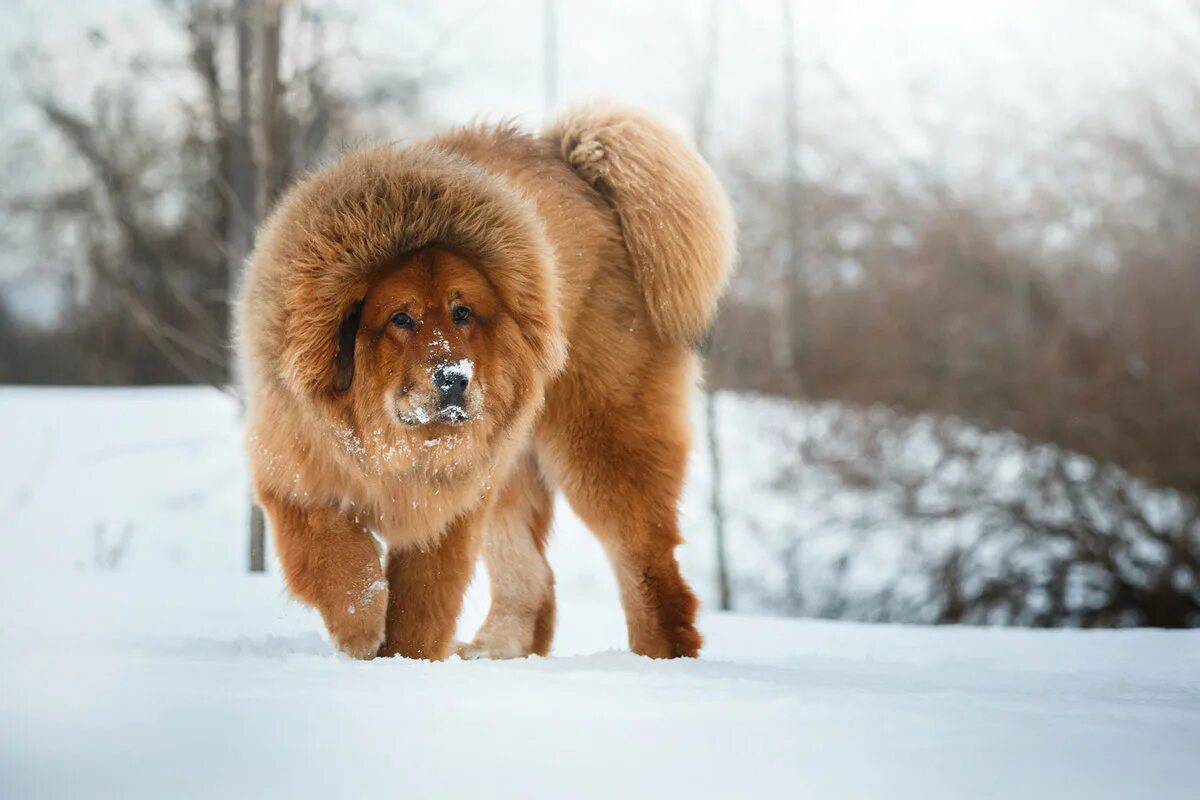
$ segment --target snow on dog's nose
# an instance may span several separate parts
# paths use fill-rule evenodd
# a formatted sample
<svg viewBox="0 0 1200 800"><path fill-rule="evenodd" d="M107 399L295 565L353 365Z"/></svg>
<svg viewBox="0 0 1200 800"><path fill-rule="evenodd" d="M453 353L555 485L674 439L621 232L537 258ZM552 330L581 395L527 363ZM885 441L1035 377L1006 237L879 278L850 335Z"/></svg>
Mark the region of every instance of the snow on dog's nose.
<svg viewBox="0 0 1200 800"><path fill-rule="evenodd" d="M433 384L438 393L440 405L440 416L450 421L460 422L466 420L466 397L473 373L473 363L469 360L463 359L455 363L442 364L434 369L432 375Z"/></svg>

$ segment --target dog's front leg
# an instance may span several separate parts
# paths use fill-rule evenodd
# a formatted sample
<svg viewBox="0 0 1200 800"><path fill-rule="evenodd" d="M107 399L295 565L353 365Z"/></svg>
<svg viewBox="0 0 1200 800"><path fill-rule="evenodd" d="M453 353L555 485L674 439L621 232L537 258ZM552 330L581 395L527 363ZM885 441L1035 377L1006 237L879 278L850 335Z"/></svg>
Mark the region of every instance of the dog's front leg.
<svg viewBox="0 0 1200 800"><path fill-rule="evenodd" d="M379 655L438 660L444 660L453 650L456 625L465 592L473 572L478 546L481 511L477 511L454 522L435 545L423 547L410 546L388 554L387 578L390 587L385 641Z"/></svg>
<svg viewBox="0 0 1200 800"><path fill-rule="evenodd" d="M384 638L388 586L382 572L379 547L372 534L335 508L302 508L265 492L260 492L260 499L268 515L286 580L294 596L320 611L332 639L341 650L356 658L368 659L375 656Z"/></svg>

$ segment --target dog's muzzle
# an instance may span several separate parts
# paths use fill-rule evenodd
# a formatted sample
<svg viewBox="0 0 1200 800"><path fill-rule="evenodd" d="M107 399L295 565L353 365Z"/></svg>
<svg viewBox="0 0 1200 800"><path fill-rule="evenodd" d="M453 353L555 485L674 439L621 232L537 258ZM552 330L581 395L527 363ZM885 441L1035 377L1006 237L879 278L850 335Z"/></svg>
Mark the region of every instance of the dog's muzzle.
<svg viewBox="0 0 1200 800"><path fill-rule="evenodd" d="M453 364L443 364L434 369L431 379L438 394L439 408L436 416L438 420L454 424L466 422L469 418L466 408L466 399L472 376L472 365L468 362L460 362Z"/></svg>

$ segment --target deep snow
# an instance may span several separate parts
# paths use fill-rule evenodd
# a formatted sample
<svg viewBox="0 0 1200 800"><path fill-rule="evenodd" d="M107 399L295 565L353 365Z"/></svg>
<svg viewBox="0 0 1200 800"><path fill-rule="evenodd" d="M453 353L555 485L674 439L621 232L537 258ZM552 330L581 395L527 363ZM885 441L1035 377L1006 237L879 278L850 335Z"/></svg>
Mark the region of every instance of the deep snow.
<svg viewBox="0 0 1200 800"><path fill-rule="evenodd" d="M706 613L700 622L708 644L699 662L653 662L622 652L625 632L601 551L561 506L551 555L559 577L560 617L554 657L513 662L352 662L332 652L316 615L288 600L276 574L244 575L244 485L232 402L208 390L4 390L0 393L0 719L0 796L311 796L360 792L418 796L608 796L671 792L680 796L740 796L762 791L817 797L1194 797L1200 776L1200 632L1088 632L879 626ZM684 551L685 568L703 591L707 588L703 532ZM461 632L468 635L486 612L485 586L478 580L468 599ZM732 397L728 414L750 413L758 405ZM689 495L684 519L698 531L697 501Z"/></svg>

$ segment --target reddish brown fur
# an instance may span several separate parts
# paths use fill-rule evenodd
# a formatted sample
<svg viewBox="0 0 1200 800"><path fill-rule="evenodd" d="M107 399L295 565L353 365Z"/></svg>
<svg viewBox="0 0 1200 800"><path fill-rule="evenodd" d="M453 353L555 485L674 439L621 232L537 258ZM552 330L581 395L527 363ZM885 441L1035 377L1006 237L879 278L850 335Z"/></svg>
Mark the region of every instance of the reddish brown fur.
<svg viewBox="0 0 1200 800"><path fill-rule="evenodd" d="M382 644L382 631L373 622L383 615L388 595L382 588L383 575L380 565L380 555L375 540L341 513L329 508L306 508L279 500L267 492L260 497L277 531L276 540L287 583L297 597L320 611L331 634L342 650L356 657L371 657Z"/></svg>
<svg viewBox="0 0 1200 800"><path fill-rule="evenodd" d="M603 543L617 575L633 651L657 657L695 656L701 644L694 622L697 601L679 573L673 549L681 541L676 516L688 450L687 397L696 375L690 344L707 322L729 270L733 239L726 201L706 167L676 136L644 115L607 108L600 112L578 111L540 139L506 128L469 128L423 144L361 152L302 182L288 194L261 234L239 308L239 341L249 398L249 447L258 495L268 512L287 580L296 596L320 610L336 643L352 655L395 654L439 660L449 653L462 595L481 547L492 579L493 609L474 642L459 647L464 656L504 657L548 652L554 628L553 579L544 555L554 489L560 489ZM434 367L466 359L474 366L466 425L424 421ZM385 601L377 552L370 530L388 545ZM451 318L456 303L471 307L469 325ZM399 310L412 315L413 326L394 324ZM663 207L661 227L644 210ZM338 350L340 330L354 353ZM358 328L343 326L361 308ZM586 165L577 156L580 142L587 144ZM354 378L338 381L351 362Z"/></svg>
<svg viewBox="0 0 1200 800"><path fill-rule="evenodd" d="M389 593L385 640L379 654L439 660L449 654L454 642L454 632L464 593L472 573L478 542L480 510L455 522L433 546L402 548L388 555L387 573Z"/></svg>

